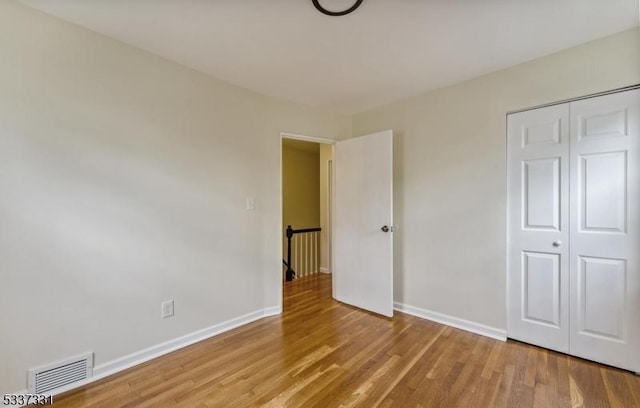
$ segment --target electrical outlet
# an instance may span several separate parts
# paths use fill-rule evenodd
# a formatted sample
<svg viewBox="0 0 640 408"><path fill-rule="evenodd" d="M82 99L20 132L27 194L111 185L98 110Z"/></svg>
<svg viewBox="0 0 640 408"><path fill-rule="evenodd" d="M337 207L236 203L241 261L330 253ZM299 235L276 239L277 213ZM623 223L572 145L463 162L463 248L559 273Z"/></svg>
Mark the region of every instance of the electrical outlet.
<svg viewBox="0 0 640 408"><path fill-rule="evenodd" d="M162 310L162 318L168 318L174 316L174 301L172 300L168 300L163 302L162 302L161 306Z"/></svg>
<svg viewBox="0 0 640 408"><path fill-rule="evenodd" d="M250 211L254 211L256 207L255 202L255 198L251 196L246 198L246 210Z"/></svg>

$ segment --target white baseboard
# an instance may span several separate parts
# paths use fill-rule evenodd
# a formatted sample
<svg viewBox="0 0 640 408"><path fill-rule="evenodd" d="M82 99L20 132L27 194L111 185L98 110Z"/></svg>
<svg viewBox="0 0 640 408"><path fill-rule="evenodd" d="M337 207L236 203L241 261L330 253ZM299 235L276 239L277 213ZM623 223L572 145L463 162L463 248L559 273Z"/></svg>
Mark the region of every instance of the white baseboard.
<svg viewBox="0 0 640 408"><path fill-rule="evenodd" d="M99 365L94 368L94 377L99 376L104 377L150 360L171 352L185 347L246 324L250 323L266 316L273 315L272 307L253 312L212 326L148 348L109 362Z"/></svg>
<svg viewBox="0 0 640 408"><path fill-rule="evenodd" d="M108 362L95 366L93 370L93 375L91 378L68 385L48 392L47 395L58 395L91 383L169 353L241 326L255 321L265 317L281 314L282 310L281 306L276 306L263 309L240 316L168 341L147 348ZM23 390L15 393L18 394L27 394L28 390Z"/></svg>
<svg viewBox="0 0 640 408"><path fill-rule="evenodd" d="M394 309L401 312L424 319L436 322L463 330L502 341L506 341L507 337L506 330L499 329L470 321L412 306L404 304L398 302L394 302Z"/></svg>
<svg viewBox="0 0 640 408"><path fill-rule="evenodd" d="M274 307L270 307L263 309L263 317L273 316L282 314L282 306L272 306Z"/></svg>
<svg viewBox="0 0 640 408"><path fill-rule="evenodd" d="M331 273L329 269L325 267L320 267L319 270L319 272L327 274L330 274Z"/></svg>

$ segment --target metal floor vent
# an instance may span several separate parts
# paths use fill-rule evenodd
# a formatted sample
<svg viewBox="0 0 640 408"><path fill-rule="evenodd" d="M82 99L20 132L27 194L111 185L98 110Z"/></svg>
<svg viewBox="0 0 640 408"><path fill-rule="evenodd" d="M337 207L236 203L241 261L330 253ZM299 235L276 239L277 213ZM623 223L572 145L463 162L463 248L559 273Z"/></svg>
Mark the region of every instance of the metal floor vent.
<svg viewBox="0 0 640 408"><path fill-rule="evenodd" d="M76 356L63 361L58 362L48 365L28 370L28 388L30 393L41 394L91 377L93 373L93 353L87 353L82 355Z"/></svg>

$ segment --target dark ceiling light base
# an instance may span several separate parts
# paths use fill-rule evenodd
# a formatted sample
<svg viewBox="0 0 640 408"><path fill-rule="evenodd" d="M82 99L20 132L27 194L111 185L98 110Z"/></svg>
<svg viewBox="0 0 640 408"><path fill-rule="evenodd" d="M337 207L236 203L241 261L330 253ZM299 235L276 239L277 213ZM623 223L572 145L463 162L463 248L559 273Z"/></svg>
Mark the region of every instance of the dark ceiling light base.
<svg viewBox="0 0 640 408"><path fill-rule="evenodd" d="M328 10L321 6L318 0L312 0L313 3L317 10L326 15L331 16L343 16L348 14L356 10L361 4L363 0L356 0L356 2L349 8L343 11L336 12Z"/></svg>

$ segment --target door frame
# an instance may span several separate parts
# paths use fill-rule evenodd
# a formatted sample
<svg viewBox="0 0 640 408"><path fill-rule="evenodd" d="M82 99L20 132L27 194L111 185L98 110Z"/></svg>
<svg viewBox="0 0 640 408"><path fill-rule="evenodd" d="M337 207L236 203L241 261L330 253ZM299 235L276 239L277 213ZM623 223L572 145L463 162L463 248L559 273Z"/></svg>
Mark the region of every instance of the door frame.
<svg viewBox="0 0 640 408"><path fill-rule="evenodd" d="M283 139L290 139L316 143L328 145L332 146L333 152L336 140L318 137L309 136L286 132L280 132L279 145L279 212L278 219L280 228L278 250L279 248L279 271L280 281L278 295L278 300L279 309L282 313L283 309L282 278L281 278L283 246L284 233L282 229L283 215L283 156L282 151L283 143ZM329 221L330 225L329 238L330 242L333 242L333 234L334 228L333 224L334 202L334 195L332 190L329 194L329 211L331 215ZM334 269L333 260L333 254L331 250L329 254L329 267L332 273ZM331 169L333 174L335 168L334 164ZM333 190L333 185L330 186ZM333 162L335 163L335 156Z"/></svg>
<svg viewBox="0 0 640 408"><path fill-rule="evenodd" d="M505 169L506 173L505 182L506 208L505 215L506 223L506 228L505 235L506 239L505 246L506 253L505 260L505 286L506 295L505 299L506 319L505 325L506 329L506 338L509 338L510 329L509 324L511 311L509 307L510 303L510 296L509 292L510 282L509 264L510 244L510 225L509 214L510 202L509 195L510 175L508 167L508 116L513 114L566 103L618 93L638 89L640 89L640 84L636 84L628 86L609 90L562 100L524 108L517 109L506 112L504 124L505 144L504 155L505 153Z"/></svg>

